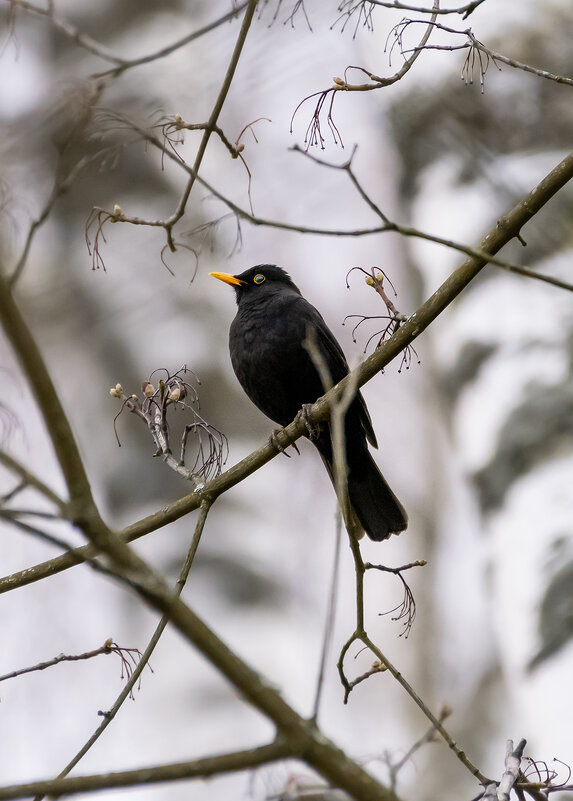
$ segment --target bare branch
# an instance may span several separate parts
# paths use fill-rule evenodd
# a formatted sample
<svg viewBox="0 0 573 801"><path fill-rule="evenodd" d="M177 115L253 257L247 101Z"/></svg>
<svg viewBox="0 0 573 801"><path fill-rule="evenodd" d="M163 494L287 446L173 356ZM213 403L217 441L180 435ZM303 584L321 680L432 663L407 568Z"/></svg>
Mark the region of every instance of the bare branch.
<svg viewBox="0 0 573 801"><path fill-rule="evenodd" d="M338 10L349 16L367 5L374 7L381 7L400 10L411 11L417 13L446 15L455 14L462 15L463 19L467 18L472 12L484 2L484 0L474 0L471 2L453 9L440 9L411 5L394 0L389 0L385 3L384 0L346 0L340 3Z"/></svg>
<svg viewBox="0 0 573 801"><path fill-rule="evenodd" d="M388 670L429 720L459 760L480 783L486 785L492 782L469 760L464 750L460 748L438 718L429 708L399 670L394 666L371 640L366 633L362 633L357 639L361 640L372 652L383 666Z"/></svg>
<svg viewBox="0 0 573 801"><path fill-rule="evenodd" d="M129 60L123 59L117 61L118 66L104 72L93 74L92 78L99 78L109 76L115 77L127 70L165 57L225 23L237 17L248 5L248 0L239 4L230 11L212 22L197 30L177 40L173 43L151 54L138 58Z"/></svg>
<svg viewBox="0 0 573 801"><path fill-rule="evenodd" d="M0 316L4 330L22 366L42 415L65 479L72 504L77 504L77 513L93 513L95 508L89 483L74 435L53 384L52 380L38 348L13 298L7 280L0 276Z"/></svg>
<svg viewBox="0 0 573 801"><path fill-rule="evenodd" d="M237 205L200 176L196 176L197 182L207 189L213 196L223 202L238 219L244 220L255 226L262 226L304 234L339 237L359 237L382 233L392 232L408 237L418 238L453 249L477 259L483 259L494 265L515 273L551 284L573 292L573 285L556 278L538 273L503 260L479 248L473 248L453 240L433 235L412 227L399 224L389 220L369 197L367 202L384 221L382 225L358 229L332 229L285 223L256 216ZM114 222L124 222L140 225L166 227L167 220L149 220L125 215L117 205L112 212L95 207L92 214L105 215L102 219ZM194 174L192 168L181 163L178 157L165 148L158 139L136 123L117 113L116 118L121 120L140 134L144 140L152 144L168 157L176 161L188 174ZM342 164L330 163L307 153L295 145L292 150L300 153L326 167L348 171L349 161ZM220 219L206 225L219 225ZM206 229L204 225L192 233ZM360 186L360 192L367 196L364 189Z"/></svg>
<svg viewBox="0 0 573 801"><path fill-rule="evenodd" d="M338 595L338 580L342 534L342 517L339 507L336 517L336 525L335 548L329 592L327 612L325 617L324 630L319 668L313 708L312 720L316 722L318 718L324 681L327 660L331 646Z"/></svg>
<svg viewBox="0 0 573 801"><path fill-rule="evenodd" d="M448 247L478 258L487 258L490 263L505 270L551 284L569 291L573 291L573 284L565 282L551 276L547 276L495 257L480 250L446 239L432 235L411 227L392 222L367 193L352 169L352 162L356 152L356 147L347 161L341 164L330 162L308 153L295 145L292 150L305 156L321 166L346 172L358 193L375 214L380 218L383 224L376 232L392 231L404 236L418 238ZM346 235L357 235L357 232L350 233L346 231ZM364 233L371 233L375 232L371 229Z"/></svg>
<svg viewBox="0 0 573 801"><path fill-rule="evenodd" d="M4 0L13 8L20 8L37 15L43 16L48 18L53 26L59 30L78 45L84 48L90 52L109 62L119 65L123 64L124 60L117 56L102 44L98 42L88 35L83 33L75 26L55 13L53 3L49 2L46 7L39 6L27 0Z"/></svg>
<svg viewBox="0 0 573 801"><path fill-rule="evenodd" d="M432 17L418 45L413 51L411 56L405 60L400 69L392 76L388 78L381 77L361 67L350 66L345 69L344 78L335 77L333 86L310 95L303 99L296 107L291 118L290 130L292 134L294 120L299 110L307 101L316 97L318 98L311 120L307 128L304 141L308 148L319 144L324 151L324 139L321 129L321 114L326 104L327 110L327 124L333 137L334 143L343 146L340 132L333 119L333 106L337 93L341 91L350 92L361 92L375 90L389 86L401 80L413 66L419 54L424 48L432 32L439 7L439 0L434 0ZM370 80L370 84L353 84L348 82L347 75L350 70L357 70L366 75ZM329 98L329 104L325 103Z"/></svg>
<svg viewBox="0 0 573 801"><path fill-rule="evenodd" d="M109 638L101 647L84 653L71 655L61 654L50 660L42 662L30 667L22 668L0 676L0 682L26 674L38 671L42 671L63 662L85 661L101 655L116 654L120 656L122 663L122 667L128 671L128 679L132 672L132 664L135 664L134 654L141 655L139 649L122 647Z"/></svg>
<svg viewBox="0 0 573 801"><path fill-rule="evenodd" d="M199 482L220 474L229 452L227 437L203 419L198 410L198 392L185 378L190 374L200 383L193 372L185 366L171 375L166 369L155 370L142 384L143 397L133 394L126 396L120 383L110 389L110 394L122 402L121 408L114 420L114 426L119 416L126 410L140 418L148 427L156 447L155 456L161 456L166 464L180 476L191 483L194 489L198 487ZM179 459L173 455L168 412L176 408L190 413L192 422L185 425L181 441ZM190 467L185 464L190 434L196 446L195 458ZM157 378L160 374L157 389L151 382Z"/></svg>
<svg viewBox="0 0 573 801"><path fill-rule="evenodd" d="M109 710L102 716L102 721L96 730L60 773L56 779L61 779L68 775L71 771L90 750L117 715L127 698L133 697L133 690L141 675L148 663L169 621L169 615L163 615L138 663L134 668L124 687ZM209 501L204 501L201 505L191 544L174 589L175 596L180 596L189 575L201 538L211 505ZM35 801L41 801L42 794L36 796Z"/></svg>
<svg viewBox="0 0 573 801"><path fill-rule="evenodd" d="M56 547L67 553L72 551L71 545L62 538L46 531L21 519L19 515L7 509L2 509L0 512L0 519L4 520L11 525L43 542ZM86 561L91 560L87 556Z"/></svg>
<svg viewBox="0 0 573 801"><path fill-rule="evenodd" d="M187 203L206 150L211 135L217 122L232 82L234 77L240 56L244 46L257 4L257 0L249 0L232 56L220 90L214 105L198 149L186 188L183 192L176 210L166 222L165 226L168 243L173 251L174 245L172 234L173 227L184 215Z"/></svg>
<svg viewBox="0 0 573 801"><path fill-rule="evenodd" d="M34 474L29 471L25 466L4 450L0 450L0 463L9 470L14 473L20 478L23 485L28 486L36 490L40 493L48 500L57 506L62 516L65 517L67 512L67 503L62 499L50 488Z"/></svg>
<svg viewBox="0 0 573 801"><path fill-rule="evenodd" d="M394 359L409 344L423 332L481 271L495 253L519 234L524 225L573 177L573 152L562 160L541 182L498 222L482 241L476 252L485 254L468 257L390 339L386 341L356 369L358 386L362 386ZM126 542L130 542L182 517L198 507L204 498L214 498L238 483L272 459L279 452L275 445L267 443L218 477L208 482L202 490L183 497L124 529L119 535ZM83 561L93 551L89 548L79 548L64 556L0 579L0 594L55 574ZM327 418L330 400L344 390L348 376L314 404L309 416L312 423ZM285 448L305 433L304 421L296 420L279 433L280 445Z"/></svg>
<svg viewBox="0 0 573 801"><path fill-rule="evenodd" d="M471 28L462 30L453 28L434 22L433 24L435 28L454 35L466 36L467 41L459 45L419 45L405 52L416 51L420 49L429 50L455 51L465 49L469 50L467 57L462 68L462 78L469 84L473 83L473 72L476 65L476 53L480 74L480 83L483 93L483 83L490 59L499 68L499 62L516 69L527 72L541 78L553 81L559 84L573 86L573 78L552 73L550 71L538 68L506 56L488 47L475 36ZM407 26L423 23L419 20L405 20L402 25ZM485 62L480 59L479 54L485 55Z"/></svg>
<svg viewBox="0 0 573 801"><path fill-rule="evenodd" d="M205 182L199 180L198 175L210 137L217 127L217 122L235 74L239 59L244 46L257 4L257 0L249 0L248 5L230 61L220 90L208 121L199 125L199 129L204 131L192 167L183 164L179 156L172 147L168 148L139 126L130 122L119 114L113 115L118 119L122 119L141 134L144 138L157 146L163 154L175 160L188 174L187 182L175 210L168 218L152 220L126 215L117 204L111 212L98 207L94 207L86 224L86 243L91 254L90 228L94 224L96 232L93 241L93 268L105 267L99 251L100 236L104 241L103 228L107 222L125 222L133 224L164 228L168 246L173 253L177 249L173 233L174 227L185 214L188 200L196 180L205 185Z"/></svg>
<svg viewBox="0 0 573 801"><path fill-rule="evenodd" d="M398 774L405 765L411 760L415 753L425 745L437 741L436 735L437 731L433 724L408 750L401 759L396 762L392 762L389 758L385 758L390 772L391 786L394 788L396 784ZM441 709L438 720L442 723L451 715L452 710L445 705Z"/></svg>
<svg viewBox="0 0 573 801"><path fill-rule="evenodd" d="M104 77L117 77L127 70L165 57L238 16L248 6L248 0L235 6L232 10L199 29L152 53L139 58L131 59L126 59L116 55L107 47L83 32L63 17L56 14L52 3L48 3L47 7L40 6L26 0L4 0L9 4L11 9L20 8L31 13L46 17L50 20L51 24L75 43L95 55L115 65L113 68L90 76L96 79Z"/></svg>
<svg viewBox="0 0 573 801"><path fill-rule="evenodd" d="M526 743L526 739L521 739L515 749L512 740L507 741L506 747L505 770L500 781L497 792L498 801L509 801L512 788L519 777L521 761Z"/></svg>
<svg viewBox="0 0 573 801"><path fill-rule="evenodd" d="M0 801L40 795L61 796L121 787L132 787L188 779L205 778L218 774L248 770L290 756L289 749L278 741L256 748L189 761L118 772L32 782L26 784L14 785L0 788Z"/></svg>

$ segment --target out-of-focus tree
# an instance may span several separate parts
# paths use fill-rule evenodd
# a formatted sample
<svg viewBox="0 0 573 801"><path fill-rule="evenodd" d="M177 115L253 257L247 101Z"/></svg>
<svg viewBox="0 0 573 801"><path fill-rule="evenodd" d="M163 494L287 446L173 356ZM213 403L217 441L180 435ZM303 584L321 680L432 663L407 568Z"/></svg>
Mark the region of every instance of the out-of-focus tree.
<svg viewBox="0 0 573 801"><path fill-rule="evenodd" d="M23 717L17 695L10 696L8 712L29 752L0 755L8 782L51 772L58 779L0 789L0 799L160 783L159 793L179 793L173 780L219 776L204 797L238 795L240 786L223 776L286 760L285 771L256 773L254 794L292 798L355 799L544 797L567 787L567 773L523 758L525 742L507 745L503 778L503 742L525 733L535 755L552 748L564 759L571 614L571 289L567 268L572 77L568 44L573 16L565 5L550 2L532 21L485 0L443 7L353 0L319 10L299 2L212 4L126 2L118 6L5 0L0 112L4 116L1 317L6 331L2 519L4 619L15 621L7 636L5 680L46 673ZM395 470L411 513L411 529L398 543L349 545L337 558L326 624L322 623L334 528L310 452L298 472L271 457L306 433L304 421L296 420L277 439L251 452L268 429L223 367L229 309L203 277L226 259L250 263L278 261L320 288L328 316L348 315L346 345L354 336L373 353L352 373L351 388L371 382L393 360L400 369L384 376L385 398L368 396L384 434L383 462ZM112 668L101 670L101 655L120 657L125 684L89 739L90 681L107 700ZM336 418L346 399L336 388L311 409L310 419ZM58 685L56 674L81 660L92 668L86 684ZM127 738L121 735L125 706L143 680ZM405 594L390 620L378 616L395 604L396 586ZM291 759L302 761L322 779L299 774ZM396 644L390 633L409 633L417 607L418 627ZM65 778L78 763L93 776ZM344 273L354 294L340 301ZM258 671L285 688L287 701ZM189 654L189 643L214 667ZM370 287L359 292L361 269Z"/></svg>

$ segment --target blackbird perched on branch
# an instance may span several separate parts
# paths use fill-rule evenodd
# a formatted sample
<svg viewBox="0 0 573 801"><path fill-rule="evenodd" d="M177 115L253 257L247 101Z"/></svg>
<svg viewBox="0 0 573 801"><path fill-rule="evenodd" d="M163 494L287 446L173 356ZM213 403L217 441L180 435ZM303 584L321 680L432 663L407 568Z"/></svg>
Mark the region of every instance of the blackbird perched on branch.
<svg viewBox="0 0 573 801"><path fill-rule="evenodd" d="M230 329L230 352L232 364L238 380L249 397L262 412L282 426L289 424L303 407L316 401L325 391L318 369L305 344L309 333L314 332L314 342L334 384L338 382L350 371L343 351L320 314L302 295L287 273L276 265L256 265L237 276L216 272L210 274L234 287L238 309ZM380 541L407 528L407 514L372 459L367 442L378 447L371 421L362 394L358 391L347 412L345 422L346 463L349 500L360 527L373 540ZM334 484L334 458L328 423L321 423L312 441L319 451L331 479Z"/></svg>

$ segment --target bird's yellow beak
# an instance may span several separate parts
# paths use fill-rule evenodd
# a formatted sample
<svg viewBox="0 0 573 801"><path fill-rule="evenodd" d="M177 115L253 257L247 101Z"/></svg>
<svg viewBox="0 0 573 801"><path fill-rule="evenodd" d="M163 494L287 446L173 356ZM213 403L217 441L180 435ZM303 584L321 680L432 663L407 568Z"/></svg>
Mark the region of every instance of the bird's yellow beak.
<svg viewBox="0 0 573 801"><path fill-rule="evenodd" d="M210 272L209 275L226 283L232 285L242 285L244 282L238 279L231 274L220 272Z"/></svg>

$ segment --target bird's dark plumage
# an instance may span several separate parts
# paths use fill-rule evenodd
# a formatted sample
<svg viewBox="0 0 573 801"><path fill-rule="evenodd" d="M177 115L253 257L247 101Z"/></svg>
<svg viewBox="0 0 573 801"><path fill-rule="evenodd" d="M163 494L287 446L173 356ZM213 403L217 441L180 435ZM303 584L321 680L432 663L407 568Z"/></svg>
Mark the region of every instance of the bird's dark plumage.
<svg viewBox="0 0 573 801"><path fill-rule="evenodd" d="M236 276L220 273L210 274L234 286L238 309L230 329L230 356L237 378L250 399L269 417L283 427L291 422L304 405L312 403L324 393L320 375L304 343L310 329L314 330L315 342L335 384L350 371L342 350L320 314L301 294L286 272L275 265L258 265ZM371 421L362 395L358 393L348 410L345 423L346 454L349 499L358 520L371 539L380 541L407 528L407 515L370 455L367 442L377 445ZM331 439L328 424L321 424L317 438L313 440L332 479L334 469Z"/></svg>

